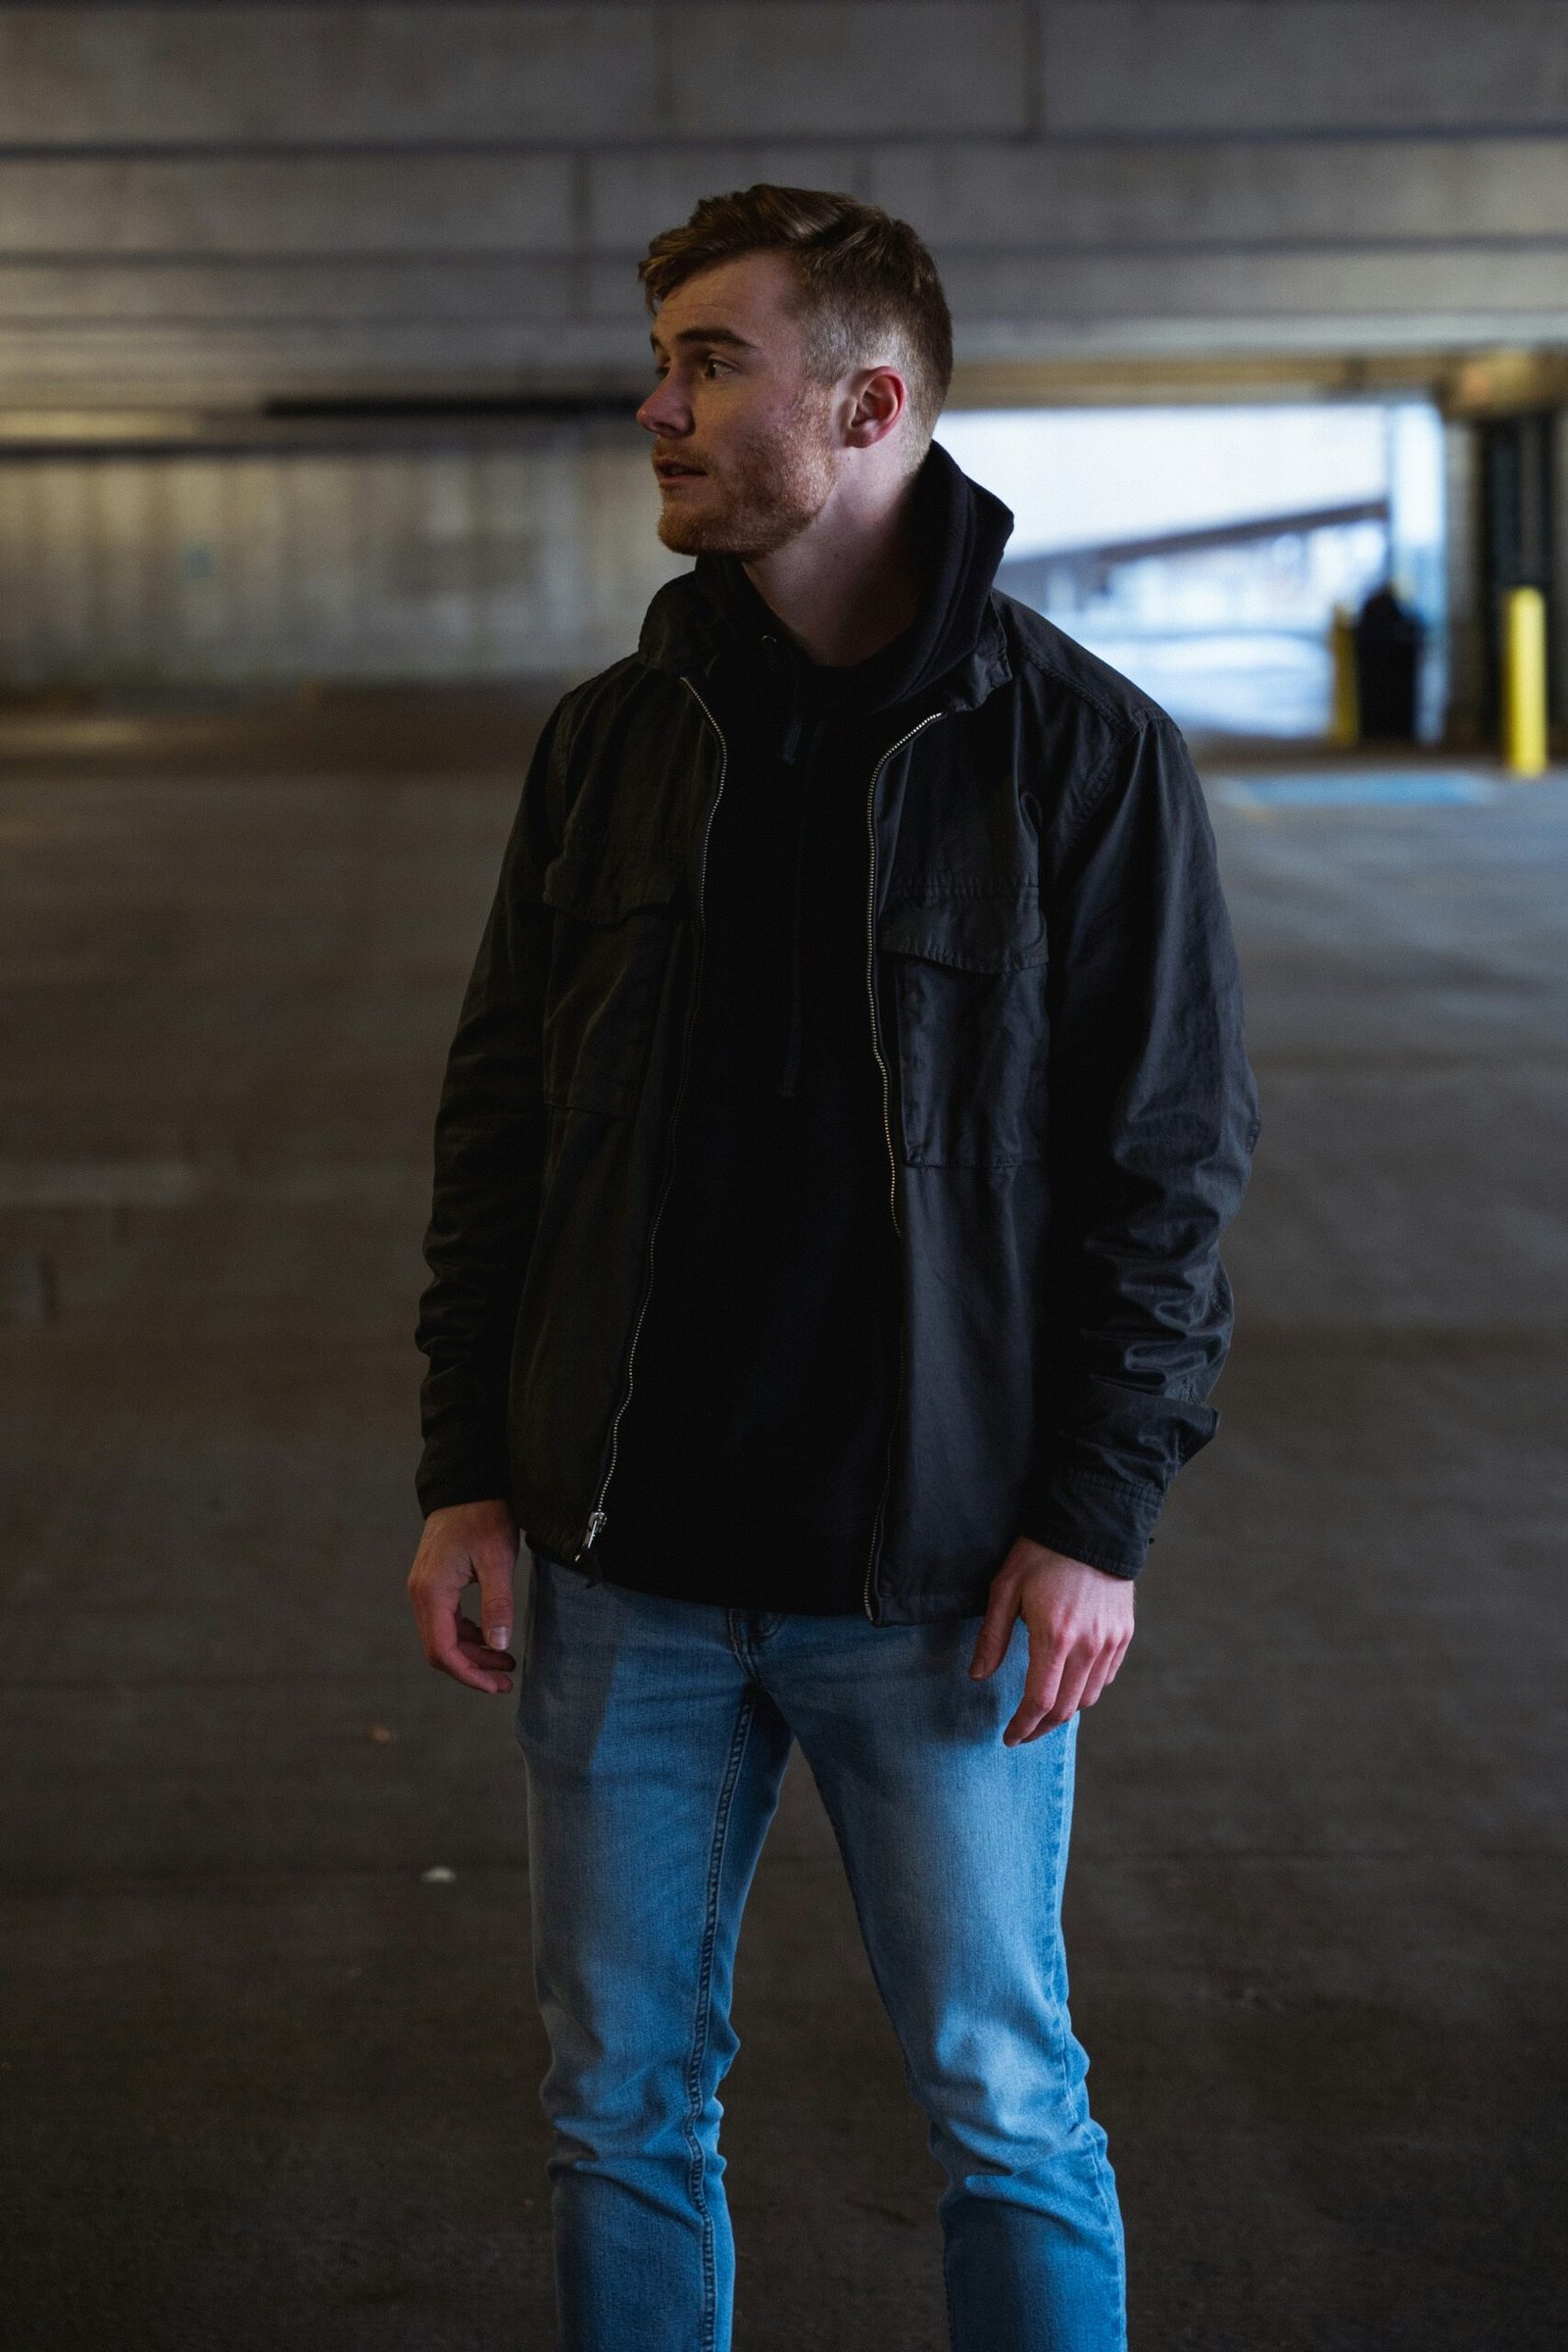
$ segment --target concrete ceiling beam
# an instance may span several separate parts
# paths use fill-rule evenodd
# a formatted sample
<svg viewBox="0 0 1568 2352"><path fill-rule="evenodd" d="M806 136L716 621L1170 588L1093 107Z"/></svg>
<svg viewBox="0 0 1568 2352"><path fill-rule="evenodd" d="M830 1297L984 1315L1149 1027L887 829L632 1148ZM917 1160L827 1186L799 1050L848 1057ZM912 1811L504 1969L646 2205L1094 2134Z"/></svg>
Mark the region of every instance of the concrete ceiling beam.
<svg viewBox="0 0 1568 2352"><path fill-rule="evenodd" d="M792 0L792 5L609 6L257 6L241 0L220 9L8 7L0 17L0 142L124 145L473 141L670 136L893 135L944 129L1006 134L1029 129L1036 119L1034 10L1013 0Z"/></svg>
<svg viewBox="0 0 1568 2352"><path fill-rule="evenodd" d="M1484 126L1517 131L1568 129L1568 48L1560 0L1049 0L1042 13L1042 71L1047 127L1054 134L1141 136L1209 132L1402 132Z"/></svg>

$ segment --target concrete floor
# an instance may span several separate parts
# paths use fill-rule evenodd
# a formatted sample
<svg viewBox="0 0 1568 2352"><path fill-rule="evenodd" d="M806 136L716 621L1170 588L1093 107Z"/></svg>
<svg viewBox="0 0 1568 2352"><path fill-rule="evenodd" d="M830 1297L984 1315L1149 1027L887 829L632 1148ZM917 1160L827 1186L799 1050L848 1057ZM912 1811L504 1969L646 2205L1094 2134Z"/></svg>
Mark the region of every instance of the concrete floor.
<svg viewBox="0 0 1568 2352"><path fill-rule="evenodd" d="M430 1675L406 1615L417 1362L411 1346L434 1084L514 794L523 716L420 721L383 702L312 725L145 716L117 738L36 714L0 731L13 766L0 800L0 982L10 1072L0 1160L0 1272L8 1533L0 1567L2 2339L14 2352L546 2350L553 2340L538 2026L528 1993L521 1773L509 1713ZM1125 2199L1136 2352L1545 2352L1565 2339L1563 1516L1568 1287L1568 781L1467 807L1259 815L1215 808L1245 956L1267 1131L1230 1256L1241 1311L1219 1440L1179 1484L1140 1593L1140 1632L1118 1684L1083 1723L1068 1930L1076 2020ZM743 1936L726 2134L745 2352L941 2352L937 2182L808 1775L792 1770Z"/></svg>

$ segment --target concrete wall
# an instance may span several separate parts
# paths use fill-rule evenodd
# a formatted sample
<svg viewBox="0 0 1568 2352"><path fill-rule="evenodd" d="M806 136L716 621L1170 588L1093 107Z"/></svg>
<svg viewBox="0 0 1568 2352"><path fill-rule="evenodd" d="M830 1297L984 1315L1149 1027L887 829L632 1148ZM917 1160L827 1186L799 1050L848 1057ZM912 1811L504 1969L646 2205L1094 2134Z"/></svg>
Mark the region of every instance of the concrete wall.
<svg viewBox="0 0 1568 2352"><path fill-rule="evenodd" d="M651 588L675 565L658 548L635 428L409 447L272 448L242 419L272 401L593 394L630 403L649 378L637 255L703 193L764 177L849 188L910 218L937 251L956 317L960 401L1051 398L1074 369L1199 368L1338 369L1344 387L1430 383L1455 355L1568 346L1568 0L422 0L415 4L0 5L0 448L33 448L23 464L0 463L0 677L480 674L592 667L624 650ZM1456 575L1454 678L1465 707L1481 621ZM157 416L166 455L103 452ZM1451 472L1457 514L1469 494L1457 436ZM79 454L36 454L64 434Z"/></svg>
<svg viewBox="0 0 1568 2352"><path fill-rule="evenodd" d="M685 564L662 550L655 534L658 502L644 451L629 436L565 426L519 446L40 458L0 464L0 687L280 681L302 678L392 680L585 675L630 651L649 597Z"/></svg>
<svg viewBox="0 0 1568 2352"><path fill-rule="evenodd" d="M229 402L314 388L630 386L645 376L647 337L632 268L647 239L705 192L766 177L850 187L903 212L933 241L951 289L965 362L1102 352L1360 350L1568 338L1568 9L1561 0L821 0L623 5L259 5L0 7L0 394L42 405L156 398Z"/></svg>

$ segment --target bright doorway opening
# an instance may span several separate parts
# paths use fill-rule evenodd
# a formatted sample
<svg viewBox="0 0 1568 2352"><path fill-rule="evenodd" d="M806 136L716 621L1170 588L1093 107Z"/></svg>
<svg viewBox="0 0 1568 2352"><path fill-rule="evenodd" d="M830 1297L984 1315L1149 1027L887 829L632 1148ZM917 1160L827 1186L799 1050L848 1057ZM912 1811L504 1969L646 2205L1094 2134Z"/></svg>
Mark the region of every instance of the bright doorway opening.
<svg viewBox="0 0 1568 2352"><path fill-rule="evenodd" d="M1441 737L1446 697L1443 428L1430 403L1383 403L950 412L936 434L958 463L1012 509L1016 525L997 582L1128 676L1190 731L1308 741L1329 735L1334 705L1330 630L1336 605L1354 612L1371 590L1389 582L1423 624L1416 733L1427 742Z"/></svg>

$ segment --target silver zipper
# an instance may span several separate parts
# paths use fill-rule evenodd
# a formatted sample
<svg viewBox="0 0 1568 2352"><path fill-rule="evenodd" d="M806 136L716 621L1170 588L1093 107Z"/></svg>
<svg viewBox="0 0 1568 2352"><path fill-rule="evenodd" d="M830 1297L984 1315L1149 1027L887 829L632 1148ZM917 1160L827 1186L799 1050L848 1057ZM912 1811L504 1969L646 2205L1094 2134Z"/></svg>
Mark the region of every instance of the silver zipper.
<svg viewBox="0 0 1568 2352"><path fill-rule="evenodd" d="M866 977L873 1051L881 1076L883 1127L890 1168L890 1208L896 1237L902 1238L897 1192L897 1163L891 1129L890 1074L881 1048L875 992L874 956L876 876L875 795L877 780L890 759L943 713L934 710L889 748L877 761L870 778L867 795L868 870ZM903 1305L901 1270L899 1362L899 1380L890 1423L883 1488L875 1515L863 1590L863 1604L866 1616L874 1622L872 1585L891 1476L893 1449L904 1387Z"/></svg>
<svg viewBox="0 0 1568 2352"><path fill-rule="evenodd" d="M686 1084L701 978L703 951L703 901L709 836L727 774L727 744L718 723L688 677L681 679L713 730L720 748L720 773L704 827L700 858L697 895L698 957L684 1040L680 1081L672 1113L664 1182L650 1229L643 1294L632 1335L627 1358L625 1391L612 1422L609 1464L588 1520L583 1542L573 1558L580 1558L592 1545L607 1520L603 1502L615 1468L619 1424L632 1395L635 1353L652 1290L654 1248L673 1175L676 1126Z"/></svg>

